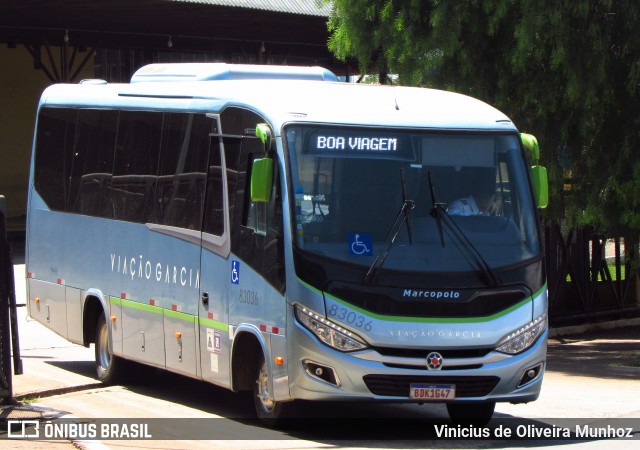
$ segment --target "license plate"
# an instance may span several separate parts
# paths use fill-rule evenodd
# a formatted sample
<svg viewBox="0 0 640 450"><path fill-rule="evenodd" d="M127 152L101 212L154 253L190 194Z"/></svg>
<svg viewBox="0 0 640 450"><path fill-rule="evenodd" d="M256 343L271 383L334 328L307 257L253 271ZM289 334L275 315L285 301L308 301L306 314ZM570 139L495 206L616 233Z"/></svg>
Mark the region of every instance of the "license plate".
<svg viewBox="0 0 640 450"><path fill-rule="evenodd" d="M435 401L450 400L455 398L456 390L455 385L439 385L417 384L410 384L410 393L409 398L411 399L430 400Z"/></svg>

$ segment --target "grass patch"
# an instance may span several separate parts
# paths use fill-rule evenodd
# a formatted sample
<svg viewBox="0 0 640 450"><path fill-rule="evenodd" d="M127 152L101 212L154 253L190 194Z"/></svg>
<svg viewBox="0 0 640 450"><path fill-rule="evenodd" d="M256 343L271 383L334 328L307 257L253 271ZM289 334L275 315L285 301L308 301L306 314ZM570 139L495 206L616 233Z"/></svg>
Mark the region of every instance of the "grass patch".
<svg viewBox="0 0 640 450"><path fill-rule="evenodd" d="M615 264L607 264L607 267L611 276L611 281L617 281L616 268ZM621 278L620 279L621 281L626 279L626 267L622 264L620 274ZM606 281L601 271L598 271L598 281ZM566 274L566 282L572 282L572 278L570 274Z"/></svg>

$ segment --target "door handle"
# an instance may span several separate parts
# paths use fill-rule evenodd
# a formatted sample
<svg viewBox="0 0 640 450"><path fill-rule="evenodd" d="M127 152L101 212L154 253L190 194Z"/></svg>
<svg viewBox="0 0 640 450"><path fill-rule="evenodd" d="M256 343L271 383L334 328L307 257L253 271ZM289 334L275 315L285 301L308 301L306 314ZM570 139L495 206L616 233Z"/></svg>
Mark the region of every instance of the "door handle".
<svg viewBox="0 0 640 450"><path fill-rule="evenodd" d="M209 300L209 296L207 292L203 292L201 296L201 299L202 303L204 306L208 306Z"/></svg>

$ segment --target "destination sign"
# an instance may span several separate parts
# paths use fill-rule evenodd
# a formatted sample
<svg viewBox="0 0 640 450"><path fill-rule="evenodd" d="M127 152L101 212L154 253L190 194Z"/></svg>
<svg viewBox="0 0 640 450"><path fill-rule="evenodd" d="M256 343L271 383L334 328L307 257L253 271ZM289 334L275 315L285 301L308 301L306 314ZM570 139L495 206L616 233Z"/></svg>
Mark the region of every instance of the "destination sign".
<svg viewBox="0 0 640 450"><path fill-rule="evenodd" d="M316 149L337 150L370 151L397 151L398 143L398 139L381 137L331 136L317 135Z"/></svg>
<svg viewBox="0 0 640 450"><path fill-rule="evenodd" d="M413 159L413 153L410 134L401 133L391 133L373 130L325 129L321 129L308 135L307 148L307 153L326 156L365 157L404 159Z"/></svg>

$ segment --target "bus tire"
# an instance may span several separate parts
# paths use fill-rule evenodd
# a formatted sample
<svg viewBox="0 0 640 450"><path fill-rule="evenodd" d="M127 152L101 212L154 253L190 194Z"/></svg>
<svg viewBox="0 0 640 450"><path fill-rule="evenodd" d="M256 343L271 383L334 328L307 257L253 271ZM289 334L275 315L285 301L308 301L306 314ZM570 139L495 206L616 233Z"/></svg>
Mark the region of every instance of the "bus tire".
<svg viewBox="0 0 640 450"><path fill-rule="evenodd" d="M262 424L268 427L276 427L282 423L285 406L282 402L275 401L270 398L269 385L269 370L264 356L260 353L258 358L255 378L255 382L253 388L255 409L257 417Z"/></svg>
<svg viewBox="0 0 640 450"><path fill-rule="evenodd" d="M476 403L447 403L446 405L449 416L452 421L457 424L463 424L481 426L486 425L491 419L493 415L495 407L495 402L478 402Z"/></svg>
<svg viewBox="0 0 640 450"><path fill-rule="evenodd" d="M103 383L107 385L111 385L118 384L123 378L125 361L113 354L109 342L109 332L104 314L100 314L96 325L95 340L95 355L96 371L98 379Z"/></svg>

